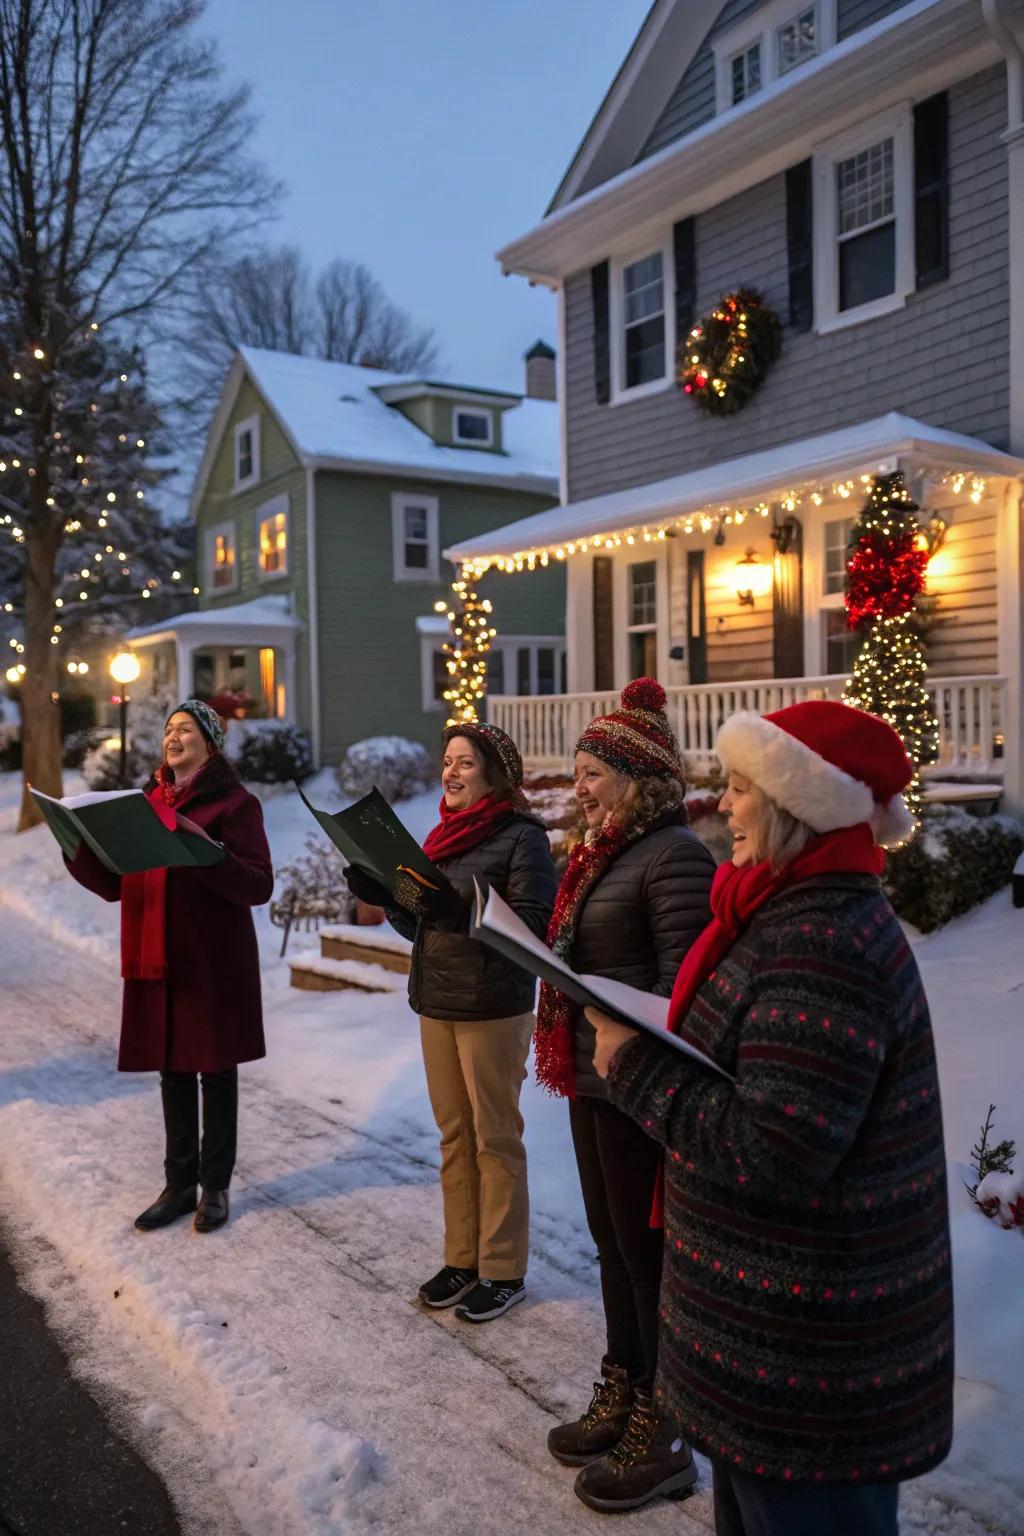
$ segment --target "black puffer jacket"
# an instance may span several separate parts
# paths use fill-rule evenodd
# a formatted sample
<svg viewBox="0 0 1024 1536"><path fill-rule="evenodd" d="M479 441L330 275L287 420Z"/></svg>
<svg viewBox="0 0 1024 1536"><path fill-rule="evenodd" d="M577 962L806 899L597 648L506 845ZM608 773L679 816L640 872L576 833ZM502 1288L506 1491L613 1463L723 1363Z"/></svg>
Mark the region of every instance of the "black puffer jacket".
<svg viewBox="0 0 1024 1536"><path fill-rule="evenodd" d="M456 1021L512 1017L534 1009L535 978L468 935L470 904L474 896L473 877L494 887L527 926L541 938L546 934L557 884L547 834L542 824L527 815L515 814L484 843L438 865L467 905L458 919L441 924L415 919L401 909L389 909L391 925L414 943L409 984L409 1002L415 1011L428 1017Z"/></svg>
<svg viewBox="0 0 1024 1536"><path fill-rule="evenodd" d="M709 896L716 865L710 853L687 826L682 812L669 812L642 838L625 849L604 873L587 898L581 911L570 962L576 972L611 977L636 988L668 997L684 955L710 919ZM593 1069L595 1032L580 1012L574 1026L574 1059L576 1095L607 1098L606 1086Z"/></svg>

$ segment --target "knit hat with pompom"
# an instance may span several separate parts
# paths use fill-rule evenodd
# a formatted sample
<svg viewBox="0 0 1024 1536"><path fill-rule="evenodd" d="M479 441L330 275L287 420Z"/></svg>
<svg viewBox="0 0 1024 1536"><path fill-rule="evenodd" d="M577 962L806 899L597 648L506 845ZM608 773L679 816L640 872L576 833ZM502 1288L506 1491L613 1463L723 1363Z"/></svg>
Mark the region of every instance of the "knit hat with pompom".
<svg viewBox="0 0 1024 1536"><path fill-rule="evenodd" d="M678 744L664 712L666 697L664 688L654 678L642 677L629 683L622 691L618 710L591 722L577 741L575 750L588 752L619 772L633 778L641 779L657 775L682 778L683 769Z"/></svg>

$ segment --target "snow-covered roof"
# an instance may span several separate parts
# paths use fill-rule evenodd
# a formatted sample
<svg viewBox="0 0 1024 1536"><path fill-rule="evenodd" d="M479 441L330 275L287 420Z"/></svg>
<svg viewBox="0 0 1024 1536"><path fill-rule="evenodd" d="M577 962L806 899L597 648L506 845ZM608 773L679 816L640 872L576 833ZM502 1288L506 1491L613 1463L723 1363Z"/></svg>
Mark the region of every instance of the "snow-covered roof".
<svg viewBox="0 0 1024 1536"><path fill-rule="evenodd" d="M155 623L130 630L125 639L134 643L152 643L159 639L175 637L178 633L199 634L224 632L223 639L226 644L234 631L251 631L257 640L261 631L270 634L292 633L302 626L294 613L287 595L264 595L246 602L218 608L190 611Z"/></svg>
<svg viewBox="0 0 1024 1536"><path fill-rule="evenodd" d="M381 397L380 391L390 386L415 386L423 381L407 375L244 346L237 355L209 433L192 500L193 514L204 491L213 461L241 384L247 376L273 411L299 459L308 467L351 469L509 487L557 495L559 466L558 411L556 403L527 398L502 413L503 452L442 446Z"/></svg>
<svg viewBox="0 0 1024 1536"><path fill-rule="evenodd" d="M764 499L793 488L797 483L895 467L897 458L912 458L918 467L939 466L994 476L1018 477L1024 474L1024 461L1002 452L976 438L940 429L894 411L854 426L726 460L684 474L550 509L455 545L443 553L454 562L513 556L599 533L611 533L742 502Z"/></svg>

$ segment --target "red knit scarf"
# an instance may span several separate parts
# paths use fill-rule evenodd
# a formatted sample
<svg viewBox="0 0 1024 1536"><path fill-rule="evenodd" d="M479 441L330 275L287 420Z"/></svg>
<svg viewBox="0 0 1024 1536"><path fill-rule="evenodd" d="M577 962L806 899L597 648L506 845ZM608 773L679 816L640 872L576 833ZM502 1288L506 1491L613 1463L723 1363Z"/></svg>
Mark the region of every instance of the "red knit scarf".
<svg viewBox="0 0 1024 1536"><path fill-rule="evenodd" d="M161 980L167 977L166 943L166 911L167 869L162 867L121 876L121 934L122 978L134 980ZM175 787L172 781L164 782L158 770L157 781L146 797L164 826L173 829L176 823L176 813L169 801Z"/></svg>
<svg viewBox="0 0 1024 1536"><path fill-rule="evenodd" d="M451 810L443 796L440 803L441 820L428 835L423 844L423 852L435 863L446 861L475 847L486 840L519 809L513 795L493 792L464 810Z"/></svg>
<svg viewBox="0 0 1024 1536"><path fill-rule="evenodd" d="M617 857L652 829L650 822L631 823L625 827L609 816L592 840L578 843L571 854L557 894L546 938L549 947L565 962L569 962L583 906L591 891ZM549 983L541 982L534 1041L537 1080L553 1094L571 1099L575 1097L575 1076L573 1056L573 1029L577 1008L568 998Z"/></svg>

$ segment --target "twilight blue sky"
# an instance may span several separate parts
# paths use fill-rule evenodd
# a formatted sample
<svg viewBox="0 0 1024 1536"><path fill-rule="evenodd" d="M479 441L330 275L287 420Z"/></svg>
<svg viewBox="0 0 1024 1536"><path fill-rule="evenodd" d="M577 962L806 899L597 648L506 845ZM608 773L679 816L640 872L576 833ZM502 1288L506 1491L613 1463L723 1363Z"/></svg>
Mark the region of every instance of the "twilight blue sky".
<svg viewBox="0 0 1024 1536"><path fill-rule="evenodd" d="M522 382L521 354L538 336L556 342L553 296L517 277L502 278L493 251L537 222L647 12L650 0L210 0L202 28L217 38L229 79L249 81L260 123L253 148L291 193L267 239L297 244L316 265L336 255L366 262L396 302L438 333L443 375L459 382L518 389Z"/></svg>

